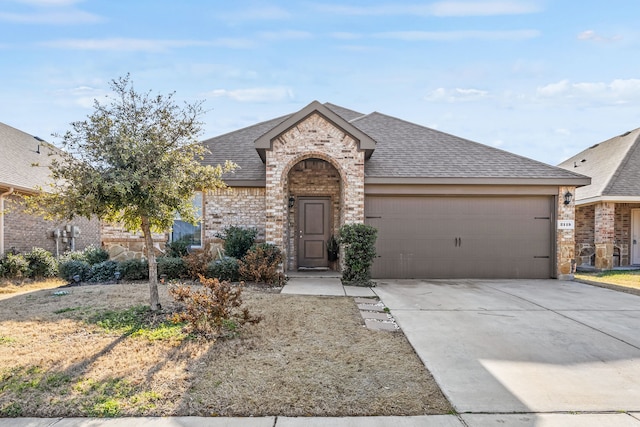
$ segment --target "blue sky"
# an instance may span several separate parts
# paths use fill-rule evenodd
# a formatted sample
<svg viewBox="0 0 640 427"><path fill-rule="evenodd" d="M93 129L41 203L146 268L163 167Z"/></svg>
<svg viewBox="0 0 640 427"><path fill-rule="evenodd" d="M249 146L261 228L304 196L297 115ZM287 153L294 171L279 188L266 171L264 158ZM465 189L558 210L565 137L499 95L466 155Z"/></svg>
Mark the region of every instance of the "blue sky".
<svg viewBox="0 0 640 427"><path fill-rule="evenodd" d="M330 102L365 113L377 111L555 165L583 148L640 126L640 28L637 23L640 7L638 0L582 0L373 1L331 0L292 1L100 0L0 0L0 121L53 142L52 133L67 130L70 122L83 119L91 112L92 100L106 96L110 80L130 72L137 91L176 92L176 100L205 100L204 139L299 110L312 101Z"/></svg>

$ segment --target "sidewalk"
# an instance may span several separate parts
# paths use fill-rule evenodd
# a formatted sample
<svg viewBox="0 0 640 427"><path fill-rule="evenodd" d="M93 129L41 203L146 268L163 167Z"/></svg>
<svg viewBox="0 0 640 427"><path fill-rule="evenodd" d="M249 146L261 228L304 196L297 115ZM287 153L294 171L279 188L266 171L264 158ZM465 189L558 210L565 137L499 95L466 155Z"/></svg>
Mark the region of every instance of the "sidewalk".
<svg viewBox="0 0 640 427"><path fill-rule="evenodd" d="M108 419L96 418L0 418L0 427L207 427L388 427L483 427L494 426L519 427L640 427L640 414L611 413L559 414L471 414L392 417L352 417L348 418L320 417L274 417L238 418L174 417L114 418Z"/></svg>

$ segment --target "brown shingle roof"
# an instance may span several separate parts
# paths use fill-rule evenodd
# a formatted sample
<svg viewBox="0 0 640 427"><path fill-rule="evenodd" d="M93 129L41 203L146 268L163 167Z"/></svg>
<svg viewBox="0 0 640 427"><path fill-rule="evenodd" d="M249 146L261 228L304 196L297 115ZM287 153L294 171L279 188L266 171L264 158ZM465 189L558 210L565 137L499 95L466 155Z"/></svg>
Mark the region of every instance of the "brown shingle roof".
<svg viewBox="0 0 640 427"><path fill-rule="evenodd" d="M605 198L610 201L619 198L625 201L635 198L640 202L640 128L639 128L594 145L561 163L559 167L577 172L591 177L593 182L589 185L576 190L576 202L594 200Z"/></svg>
<svg viewBox="0 0 640 427"><path fill-rule="evenodd" d="M375 141L375 152L365 164L366 183L383 183L401 180L444 180L448 179L469 180L481 179L519 183L534 181L538 183L551 184L586 185L589 181L584 176L504 151L376 112L366 115L329 103L322 104ZM204 160L211 164L232 160L242 168L226 180L230 183L246 180L265 183L265 167L254 147L254 141L291 117L296 113L203 141L213 153Z"/></svg>
<svg viewBox="0 0 640 427"><path fill-rule="evenodd" d="M27 191L34 190L38 187L43 187L50 182L50 172L48 167L51 159L50 155L59 152L56 148L50 144L38 139L31 135L0 122L0 187L13 187L17 190Z"/></svg>

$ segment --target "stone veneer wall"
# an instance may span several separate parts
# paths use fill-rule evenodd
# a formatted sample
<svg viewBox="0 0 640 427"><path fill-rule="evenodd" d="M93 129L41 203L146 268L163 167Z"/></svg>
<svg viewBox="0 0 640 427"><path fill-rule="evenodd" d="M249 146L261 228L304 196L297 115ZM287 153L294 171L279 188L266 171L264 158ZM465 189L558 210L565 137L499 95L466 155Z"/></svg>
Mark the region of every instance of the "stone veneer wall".
<svg viewBox="0 0 640 427"><path fill-rule="evenodd" d="M317 113L313 113L275 139L270 150L266 151L266 229L265 236L267 242L273 243L282 248L288 260L289 251L285 244L288 239L287 227L289 214L288 203L288 182L289 171L301 161L311 158L326 160L336 168L341 176L342 184L340 225L346 223L364 223L364 152L358 150L358 143L349 135Z"/></svg>
<svg viewBox="0 0 640 427"><path fill-rule="evenodd" d="M557 250L556 248L557 258L556 262L557 268L557 278L561 280L566 279L572 279L575 268L575 229L571 230L557 230ZM564 204L564 194L568 191L575 195L575 187L570 187L560 186L557 199L557 220L575 220L575 205L573 201L567 205Z"/></svg>
<svg viewBox="0 0 640 427"><path fill-rule="evenodd" d="M50 233L55 229L61 229L67 226L77 226L80 230L80 234L75 239L75 250L81 250L91 245L100 247L100 223L97 219L89 220L80 217L69 221L48 221L38 216L25 213L23 202L20 196L13 195L5 199L4 237L5 241L5 251L16 250L20 252L29 252L35 247L40 247L56 255L56 241ZM58 246L58 253L61 254L70 250L70 241L64 242L60 238Z"/></svg>
<svg viewBox="0 0 640 427"><path fill-rule="evenodd" d="M337 234L340 222L340 174L334 166L323 160L307 159L298 163L291 168L288 178L288 194L297 198L306 196L329 197L331 201L332 220L331 225L332 234ZM297 267L297 246L298 242L296 230L298 218L297 203L289 209L288 236L288 269L294 271Z"/></svg>
<svg viewBox="0 0 640 427"><path fill-rule="evenodd" d="M602 202L595 205L594 230L595 260L595 268L604 270L613 268L614 243L615 237L615 203L611 202Z"/></svg>
<svg viewBox="0 0 640 427"><path fill-rule="evenodd" d="M142 232L130 232L126 230L122 224L114 224L102 223L102 247L108 251L110 260L121 261L132 259L140 259L145 257L145 244ZM168 240L168 233L153 233L152 236L156 255L160 255L164 254L165 245Z"/></svg>
<svg viewBox="0 0 640 427"><path fill-rule="evenodd" d="M258 232L257 241L263 242L265 238L265 187L229 187L225 189L217 189L206 194L203 207L204 229L204 241L212 243L220 242L216 235L225 228L231 226L236 226L248 228L257 228Z"/></svg>

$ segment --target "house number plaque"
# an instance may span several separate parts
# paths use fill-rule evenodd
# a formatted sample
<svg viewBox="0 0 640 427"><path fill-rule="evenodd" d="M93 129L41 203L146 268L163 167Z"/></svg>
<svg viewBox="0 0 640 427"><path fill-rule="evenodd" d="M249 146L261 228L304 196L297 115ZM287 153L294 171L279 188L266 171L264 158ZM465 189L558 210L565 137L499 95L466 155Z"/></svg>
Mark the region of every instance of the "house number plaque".
<svg viewBox="0 0 640 427"><path fill-rule="evenodd" d="M558 229L561 230L573 230L575 227L574 220L559 220L558 223Z"/></svg>

